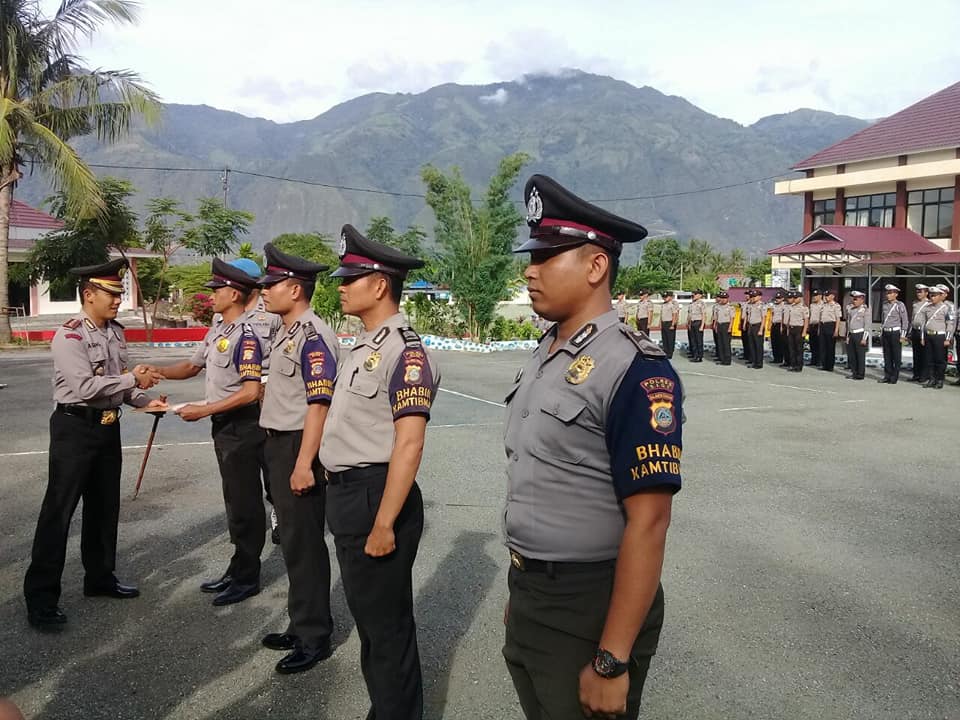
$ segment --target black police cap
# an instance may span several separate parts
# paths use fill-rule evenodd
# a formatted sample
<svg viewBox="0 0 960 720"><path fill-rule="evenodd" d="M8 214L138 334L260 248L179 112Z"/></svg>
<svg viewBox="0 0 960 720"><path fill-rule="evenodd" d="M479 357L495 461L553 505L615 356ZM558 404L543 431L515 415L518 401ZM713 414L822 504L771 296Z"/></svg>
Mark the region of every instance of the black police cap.
<svg viewBox="0 0 960 720"><path fill-rule="evenodd" d="M811 296L822 296L823 292L819 289L815 289L811 290Z"/></svg>
<svg viewBox="0 0 960 720"><path fill-rule="evenodd" d="M122 282L123 272L128 266L127 260L121 258L103 264L71 268L68 272L77 277L115 295L123 295L123 286Z"/></svg>
<svg viewBox="0 0 960 720"><path fill-rule="evenodd" d="M287 279L295 279L310 282L314 282L318 273L328 270L329 266L313 262L301 257L285 253L276 248L272 243L267 243L264 247L264 253L267 267L265 273L259 280L260 285L271 285Z"/></svg>
<svg viewBox="0 0 960 720"><path fill-rule="evenodd" d="M588 243L597 245L617 257L621 254L622 244L642 241L647 235L647 230L642 226L589 203L568 190L548 176L535 174L527 181L524 195L527 211L526 222L531 229L530 239L514 251L516 253L576 247Z"/></svg>
<svg viewBox="0 0 960 720"><path fill-rule="evenodd" d="M330 277L354 277L376 272L387 273L404 279L409 270L420 268L425 264L423 260L405 254L393 248L365 237L351 225L347 224L342 227L339 249L340 266Z"/></svg>
<svg viewBox="0 0 960 720"><path fill-rule="evenodd" d="M729 293L726 291L720 290L716 295L717 298L729 298Z"/></svg>
<svg viewBox="0 0 960 720"><path fill-rule="evenodd" d="M258 287L258 280L240 269L218 258L213 258L211 265L212 279L204 284L204 287L214 289L229 287L239 290L249 291Z"/></svg>

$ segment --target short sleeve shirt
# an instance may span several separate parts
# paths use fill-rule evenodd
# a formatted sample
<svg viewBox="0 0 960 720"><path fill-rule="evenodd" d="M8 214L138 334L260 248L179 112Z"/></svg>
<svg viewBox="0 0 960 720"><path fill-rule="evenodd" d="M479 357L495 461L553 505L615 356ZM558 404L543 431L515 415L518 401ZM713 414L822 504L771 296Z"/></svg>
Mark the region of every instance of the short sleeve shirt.
<svg viewBox="0 0 960 720"><path fill-rule="evenodd" d="M260 342L252 328L242 321L226 324L221 321L209 329L203 342L197 349L191 359L191 364L206 369L205 398L208 403L218 402L229 397L241 389L243 381L260 381L262 374L262 352Z"/></svg>

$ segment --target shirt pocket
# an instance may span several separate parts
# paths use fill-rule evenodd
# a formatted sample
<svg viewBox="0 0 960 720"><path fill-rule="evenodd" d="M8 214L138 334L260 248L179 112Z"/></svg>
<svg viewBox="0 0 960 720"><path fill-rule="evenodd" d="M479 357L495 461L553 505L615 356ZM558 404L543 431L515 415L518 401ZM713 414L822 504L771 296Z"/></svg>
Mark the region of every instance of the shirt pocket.
<svg viewBox="0 0 960 720"><path fill-rule="evenodd" d="M347 411L351 424L362 426L373 426L378 420L378 415L371 407L369 401L374 400L381 389L380 384L377 379L367 376L357 376L345 390L355 396L350 404L351 406ZM338 386L337 391L341 390Z"/></svg>
<svg viewBox="0 0 960 720"><path fill-rule="evenodd" d="M211 364L220 368L227 368L231 362L233 353L229 350L225 352L222 352L215 350L209 353L207 360Z"/></svg>
<svg viewBox="0 0 960 720"><path fill-rule="evenodd" d="M580 464L596 446L597 435L587 408L586 399L574 396L557 398L548 402L540 408L541 429L538 434L540 451L546 457L574 464Z"/></svg>
<svg viewBox="0 0 960 720"><path fill-rule="evenodd" d="M282 353L275 361L272 367L272 371L288 377L296 376L299 365L299 363L291 357Z"/></svg>
<svg viewBox="0 0 960 720"><path fill-rule="evenodd" d="M106 373L108 356L106 348L103 344L99 343L95 345L88 346L87 351L88 358L91 365L91 370L94 375L103 375Z"/></svg>

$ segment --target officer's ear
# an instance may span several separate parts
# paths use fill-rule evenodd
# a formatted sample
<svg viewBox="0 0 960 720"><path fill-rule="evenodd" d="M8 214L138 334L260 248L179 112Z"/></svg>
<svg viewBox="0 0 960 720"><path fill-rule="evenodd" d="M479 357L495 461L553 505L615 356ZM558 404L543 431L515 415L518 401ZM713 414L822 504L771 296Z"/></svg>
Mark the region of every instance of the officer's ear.
<svg viewBox="0 0 960 720"><path fill-rule="evenodd" d="M614 271L608 254L597 246L588 243L580 247L581 258L588 264L587 269L587 280L592 285L599 285L604 283L613 284L610 280L611 275Z"/></svg>

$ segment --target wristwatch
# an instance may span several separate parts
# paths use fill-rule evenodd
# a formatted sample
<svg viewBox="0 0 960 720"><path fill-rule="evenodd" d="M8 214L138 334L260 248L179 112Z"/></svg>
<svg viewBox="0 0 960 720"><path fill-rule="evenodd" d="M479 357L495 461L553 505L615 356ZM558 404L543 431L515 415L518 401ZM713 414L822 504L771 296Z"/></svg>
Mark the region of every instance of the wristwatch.
<svg viewBox="0 0 960 720"><path fill-rule="evenodd" d="M594 671L600 676L607 679L617 678L627 672L629 667L628 663L619 660L611 653L599 646L593 660L592 666Z"/></svg>

